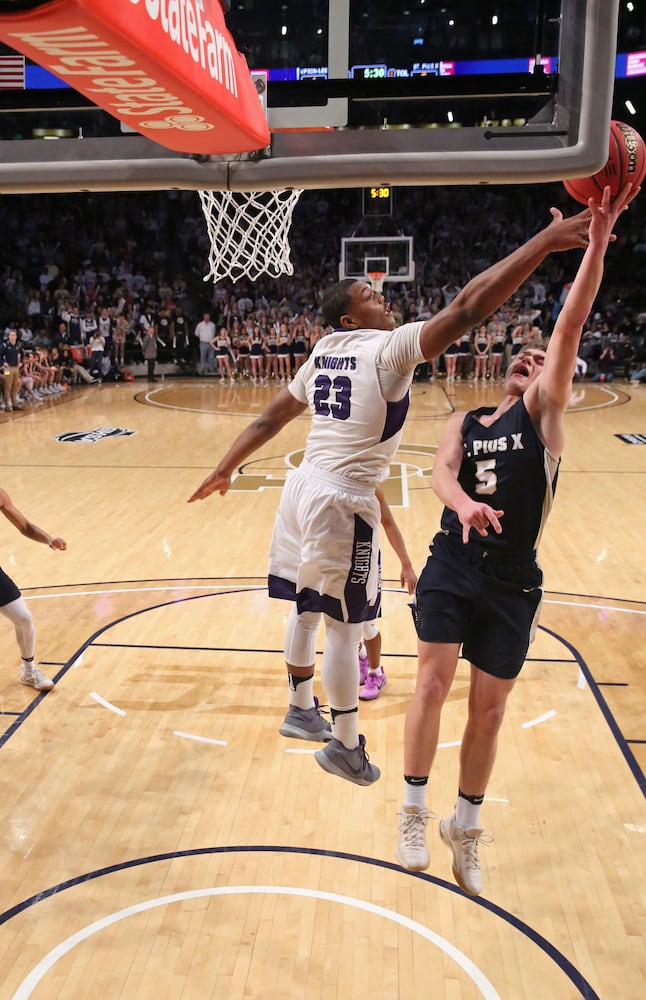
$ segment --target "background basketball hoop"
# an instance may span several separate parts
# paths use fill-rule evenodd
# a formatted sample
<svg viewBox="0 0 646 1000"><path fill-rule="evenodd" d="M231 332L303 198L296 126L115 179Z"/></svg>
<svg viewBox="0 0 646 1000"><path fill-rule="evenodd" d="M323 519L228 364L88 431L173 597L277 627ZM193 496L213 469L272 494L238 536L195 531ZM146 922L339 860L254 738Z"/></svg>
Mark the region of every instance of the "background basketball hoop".
<svg viewBox="0 0 646 1000"><path fill-rule="evenodd" d="M387 273L383 271L367 271L367 277L370 281L374 290L380 293L383 291L383 284Z"/></svg>

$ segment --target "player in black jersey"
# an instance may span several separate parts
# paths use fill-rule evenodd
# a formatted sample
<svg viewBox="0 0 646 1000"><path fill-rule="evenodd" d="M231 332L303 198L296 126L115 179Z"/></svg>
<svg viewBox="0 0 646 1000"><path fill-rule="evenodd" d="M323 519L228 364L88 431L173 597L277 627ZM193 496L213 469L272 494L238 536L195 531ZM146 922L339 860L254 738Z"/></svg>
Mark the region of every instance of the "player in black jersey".
<svg viewBox="0 0 646 1000"><path fill-rule="evenodd" d="M42 692L50 690L54 687L54 682L44 674L35 661L35 633L32 616L15 582L0 568L0 614L9 620L13 626L22 661L20 682ZM37 542L47 544L50 549L64 551L67 546L63 538L53 536L33 523L16 507L8 493L0 487L0 511L18 531L27 538Z"/></svg>
<svg viewBox="0 0 646 1000"><path fill-rule="evenodd" d="M404 796L396 854L403 868L420 871L431 863L424 833L430 815L426 805L426 786L437 746L442 707L454 680L460 646L471 665L468 718L461 745L458 796L454 814L440 821L440 837L453 852L453 873L462 890L476 896L483 890L477 843L485 834L478 817L496 755L497 736L509 696L532 639L542 597L542 573L536 561L536 550L553 497L564 440L564 414L570 397L580 335L601 284L604 257L616 219L638 192L628 185L612 205L607 187L600 204L592 203L588 245L546 351L526 347L511 361L504 378L504 395L498 406L451 415L434 461L432 487L445 505L440 530L431 543L429 557L417 584L414 618L418 637L418 677L405 723Z"/></svg>

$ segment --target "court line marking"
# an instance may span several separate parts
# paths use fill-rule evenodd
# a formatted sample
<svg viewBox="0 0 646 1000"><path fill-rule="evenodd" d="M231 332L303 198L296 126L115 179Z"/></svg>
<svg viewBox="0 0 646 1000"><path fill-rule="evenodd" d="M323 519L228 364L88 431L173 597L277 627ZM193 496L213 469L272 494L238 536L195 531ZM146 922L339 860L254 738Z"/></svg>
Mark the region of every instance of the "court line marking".
<svg viewBox="0 0 646 1000"><path fill-rule="evenodd" d="M630 613L641 615L646 615L646 610L642 610L586 603L577 601L575 602L565 601L561 601L550 599L544 599L544 604L559 605L569 607L576 607L601 610L613 612ZM623 599L629 603L631 599Z"/></svg>
<svg viewBox="0 0 646 1000"><path fill-rule="evenodd" d="M113 589L88 590L51 594L24 596L25 600L34 600L56 598L93 596L104 596L112 594L144 593L153 592L163 592L171 590L179 591L200 590L212 591L225 590L230 590L232 584L210 585L171 586L139 588L140 587ZM253 585L244 586L243 590L267 590L267 584Z"/></svg>
<svg viewBox="0 0 646 1000"><path fill-rule="evenodd" d="M604 718L642 793L646 798L646 775L631 750L614 716L596 683L593 675L577 649L562 635L543 625L539 625L539 630L551 636L567 650L585 677ZM164 608L174 604L183 604L219 595L215 592L221 588L211 588L209 593L174 598L145 608L141 608L123 615L103 625L90 635L75 652L68 662L54 678L55 682L62 678L76 658L104 634L117 625L152 611ZM11 737L29 717L42 700L45 695L41 692L28 707L0 737L0 748L4 746ZM225 595L266 589L266 586L239 585L221 593ZM574 602L567 605L573 607L579 606L579 602ZM606 609L613 612L614 607Z"/></svg>
<svg viewBox="0 0 646 1000"><path fill-rule="evenodd" d="M557 712L555 710L551 710L532 720L525 722L521 724L522 728L527 729L542 723L556 716Z"/></svg>
<svg viewBox="0 0 646 1000"><path fill-rule="evenodd" d="M56 963L61 958L87 939L106 928L130 917L148 911L188 900L229 895L283 895L322 900L361 910L373 915L379 916L409 930L430 942L456 963L475 985L485 1000L501 1000L500 995L486 976L471 959L450 942L420 923L384 907L352 897L320 890L281 886L263 886L243 885L191 890L148 900L114 912L88 925L66 939L50 951L32 970L22 982L13 995L13 1000L28 1000L39 983Z"/></svg>
<svg viewBox="0 0 646 1000"><path fill-rule="evenodd" d="M90 697L104 707L121 716L126 716L126 711L119 708L105 699L96 692L91 692Z"/></svg>
<svg viewBox="0 0 646 1000"><path fill-rule="evenodd" d="M213 592L221 590L229 590L232 584L222 584L218 585L188 585L159 587L88 590L37 595L27 595L23 590L23 596L26 601L52 599L71 597L96 596L115 594L162 592L170 590L183 591L194 591L205 590ZM646 610L596 604L578 601L562 601L544 598L543 603L553 605L584 608L613 612L642 615L646 616ZM241 590L267 590L266 584L259 585L241 585ZM395 593L406 593L403 588L382 588L383 591ZM622 599L631 604L630 598Z"/></svg>
<svg viewBox="0 0 646 1000"><path fill-rule="evenodd" d="M521 919L492 901L482 897L467 897L455 884L422 872L418 873L408 872L395 863L350 853L282 845L232 845L218 847L196 848L127 860L104 868L86 873L45 889L13 906L0 914L0 926L34 906L62 892L94 880L154 863L212 855L243 854L273 854L317 856L361 864L366 864L432 885L467 900L468 905L479 907L503 921L528 939L553 961L568 978L585 1000L601 1000L582 974L563 953L541 934Z"/></svg>
<svg viewBox="0 0 646 1000"><path fill-rule="evenodd" d="M182 738L195 741L222 746L228 746L228 741L220 740L196 735L185 732L174 730L172 735Z"/></svg>
<svg viewBox="0 0 646 1000"><path fill-rule="evenodd" d="M624 403L630 400L629 394L622 390L611 390L605 385L597 385L597 387L602 393L606 393L610 398L604 402L592 403L588 405L568 407L566 412L571 413L599 410L611 407L616 404L620 403Z"/></svg>

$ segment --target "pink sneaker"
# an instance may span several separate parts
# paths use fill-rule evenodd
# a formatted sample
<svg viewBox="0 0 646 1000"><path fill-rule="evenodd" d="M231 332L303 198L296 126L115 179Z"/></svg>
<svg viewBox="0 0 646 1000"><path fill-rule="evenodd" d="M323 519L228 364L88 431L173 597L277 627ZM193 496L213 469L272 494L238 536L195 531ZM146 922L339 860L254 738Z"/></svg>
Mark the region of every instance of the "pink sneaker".
<svg viewBox="0 0 646 1000"><path fill-rule="evenodd" d="M368 674L365 684L359 694L359 698L363 700L373 700L378 698L382 689L387 685L387 679L382 667L380 674Z"/></svg>
<svg viewBox="0 0 646 1000"><path fill-rule="evenodd" d="M361 686L365 685L369 672L369 661L367 656L363 656L359 653L360 678L359 681L359 685Z"/></svg>

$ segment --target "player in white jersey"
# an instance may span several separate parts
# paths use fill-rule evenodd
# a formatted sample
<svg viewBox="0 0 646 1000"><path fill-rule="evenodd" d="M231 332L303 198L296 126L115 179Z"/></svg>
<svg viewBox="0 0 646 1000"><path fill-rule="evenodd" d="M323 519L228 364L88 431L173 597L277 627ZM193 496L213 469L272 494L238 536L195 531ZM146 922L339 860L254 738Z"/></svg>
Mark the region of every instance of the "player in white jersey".
<svg viewBox="0 0 646 1000"><path fill-rule="evenodd" d="M214 470L190 497L189 502L228 491L234 471L248 457L277 434L288 422L310 409L312 421L302 464L288 475L276 518L269 565L270 594L294 601L287 625L285 649L290 705L280 733L327 743L315 756L322 769L359 785L373 784L381 774L365 754L365 738L358 733L358 649L363 621L372 619L379 601L379 506L374 487L387 477L390 462L396 452L408 406L410 386L416 366L438 355L461 335L493 313L529 276L550 252L586 246L590 210L565 220L557 209L552 209L552 223L511 254L469 282L444 309L428 320L395 328L394 315L382 296L363 280L346 279L329 288L323 299L324 317L334 330L319 341L291 384L276 394L263 413L242 431ZM321 679L331 708L332 727L320 716L313 692L316 634L323 615L326 627Z"/></svg>

